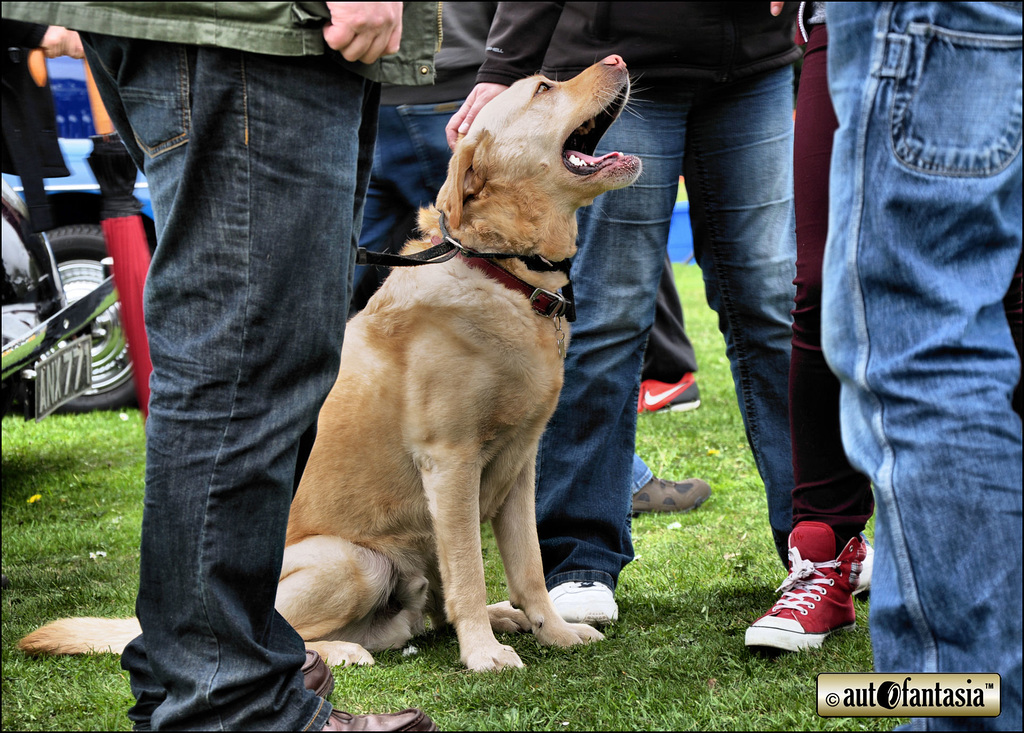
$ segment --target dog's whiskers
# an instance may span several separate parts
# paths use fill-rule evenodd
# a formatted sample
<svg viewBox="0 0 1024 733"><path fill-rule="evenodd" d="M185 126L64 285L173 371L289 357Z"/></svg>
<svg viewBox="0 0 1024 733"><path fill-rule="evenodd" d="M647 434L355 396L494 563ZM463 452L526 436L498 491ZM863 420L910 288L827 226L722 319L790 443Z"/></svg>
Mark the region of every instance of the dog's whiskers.
<svg viewBox="0 0 1024 733"><path fill-rule="evenodd" d="M624 107L623 112L625 114L629 114L640 120L645 120L644 116L639 112L637 110L635 106L630 102Z"/></svg>

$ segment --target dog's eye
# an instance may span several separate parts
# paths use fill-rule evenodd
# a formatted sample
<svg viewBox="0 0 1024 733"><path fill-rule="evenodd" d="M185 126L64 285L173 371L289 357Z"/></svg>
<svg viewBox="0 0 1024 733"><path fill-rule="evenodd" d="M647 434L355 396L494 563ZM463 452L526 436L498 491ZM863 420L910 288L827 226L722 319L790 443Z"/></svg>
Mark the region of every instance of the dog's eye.
<svg viewBox="0 0 1024 733"><path fill-rule="evenodd" d="M551 89L551 86L544 82L540 82L535 92L535 95L538 95Z"/></svg>

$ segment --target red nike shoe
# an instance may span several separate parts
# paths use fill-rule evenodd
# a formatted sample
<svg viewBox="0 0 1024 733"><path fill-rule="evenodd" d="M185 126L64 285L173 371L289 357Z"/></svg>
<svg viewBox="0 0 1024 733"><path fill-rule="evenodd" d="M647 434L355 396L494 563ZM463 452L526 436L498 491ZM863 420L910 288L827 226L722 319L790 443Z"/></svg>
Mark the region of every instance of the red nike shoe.
<svg viewBox="0 0 1024 733"><path fill-rule="evenodd" d="M654 412L661 410L678 412L696 409L700 406L699 390L693 373L686 373L680 381L674 384L670 384L651 379L643 380L640 387L637 413Z"/></svg>

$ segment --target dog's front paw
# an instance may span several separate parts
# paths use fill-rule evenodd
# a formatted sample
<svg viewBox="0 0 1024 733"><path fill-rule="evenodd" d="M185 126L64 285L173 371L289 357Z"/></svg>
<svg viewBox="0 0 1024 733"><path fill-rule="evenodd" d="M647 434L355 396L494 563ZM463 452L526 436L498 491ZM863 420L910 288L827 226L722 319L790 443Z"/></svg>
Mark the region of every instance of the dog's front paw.
<svg viewBox="0 0 1024 733"><path fill-rule="evenodd" d="M540 644L565 647L597 641L604 639L603 634L595 628L586 624L574 623L567 623L559 619L553 623L549 622L535 629L535 635Z"/></svg>
<svg viewBox="0 0 1024 733"><path fill-rule="evenodd" d="M496 643L485 647L474 649L464 654L462 661L471 671L480 672L499 671L507 667L524 667L523 663L512 647Z"/></svg>
<svg viewBox="0 0 1024 733"><path fill-rule="evenodd" d="M502 602L488 605L487 609L491 628L496 633L524 633L530 631L531 627L530 621L524 612L513 607L509 601Z"/></svg>
<svg viewBox="0 0 1024 733"><path fill-rule="evenodd" d="M306 644L307 648L316 650L329 666L343 666L354 665L365 666L374 664L374 660L371 654L359 644L339 641L320 641Z"/></svg>

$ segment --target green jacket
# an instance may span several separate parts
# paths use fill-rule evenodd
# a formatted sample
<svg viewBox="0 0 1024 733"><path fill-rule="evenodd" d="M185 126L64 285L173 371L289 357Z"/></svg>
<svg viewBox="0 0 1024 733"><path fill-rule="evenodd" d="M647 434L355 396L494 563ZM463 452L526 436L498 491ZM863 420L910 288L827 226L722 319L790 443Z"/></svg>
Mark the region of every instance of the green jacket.
<svg viewBox="0 0 1024 733"><path fill-rule="evenodd" d="M318 55L328 50L320 30L330 15L325 2L2 2L3 17L62 26L79 31L158 41L216 46L272 55ZM400 51L370 64L341 61L353 71L372 80L407 85L432 84L434 77L434 55L441 46L441 2L405 2L403 12L403 26Z"/></svg>

